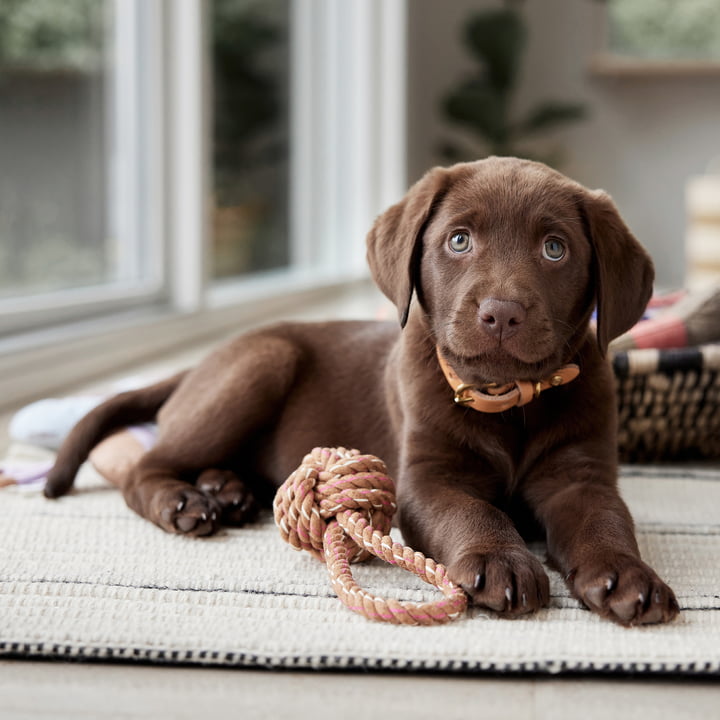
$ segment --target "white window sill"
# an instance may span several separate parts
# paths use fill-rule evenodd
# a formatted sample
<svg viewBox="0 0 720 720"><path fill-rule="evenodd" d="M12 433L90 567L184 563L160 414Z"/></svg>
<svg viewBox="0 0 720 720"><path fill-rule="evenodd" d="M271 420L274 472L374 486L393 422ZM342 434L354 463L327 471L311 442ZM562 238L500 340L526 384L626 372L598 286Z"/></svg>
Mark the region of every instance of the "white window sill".
<svg viewBox="0 0 720 720"><path fill-rule="evenodd" d="M209 295L207 308L188 313L178 313L162 307L137 310L0 339L0 411L35 399L69 391L75 386L162 355L187 349L195 345L232 335L261 324L283 319L306 319L336 317L372 317L383 302L379 293L366 277L356 277L324 283L300 277L278 276L275 280L266 277L263 281L245 283L241 286L219 287Z"/></svg>

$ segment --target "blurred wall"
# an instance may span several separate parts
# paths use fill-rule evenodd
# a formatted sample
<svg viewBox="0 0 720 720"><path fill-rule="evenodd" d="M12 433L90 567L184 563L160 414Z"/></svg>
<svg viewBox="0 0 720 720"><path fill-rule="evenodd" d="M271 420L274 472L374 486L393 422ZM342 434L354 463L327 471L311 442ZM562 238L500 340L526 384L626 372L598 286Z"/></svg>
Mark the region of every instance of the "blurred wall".
<svg viewBox="0 0 720 720"><path fill-rule="evenodd" d="M564 148L566 163L559 169L589 187L602 187L612 195L631 229L653 254L657 269L657 284L661 287L681 286L684 278L685 182L689 176L702 173L711 159L720 155L720 76L647 76L628 78L594 76L587 68L598 43L602 4L592 0L525 0L524 9L531 33L517 105L520 110L543 98L587 102L589 119L560 130L554 137ZM461 37L462 22L475 10L500 4L489 0L409 0L409 121L408 180L415 181L427 167L444 162L436 151L440 140L453 134L440 115L439 100L474 64L465 51Z"/></svg>

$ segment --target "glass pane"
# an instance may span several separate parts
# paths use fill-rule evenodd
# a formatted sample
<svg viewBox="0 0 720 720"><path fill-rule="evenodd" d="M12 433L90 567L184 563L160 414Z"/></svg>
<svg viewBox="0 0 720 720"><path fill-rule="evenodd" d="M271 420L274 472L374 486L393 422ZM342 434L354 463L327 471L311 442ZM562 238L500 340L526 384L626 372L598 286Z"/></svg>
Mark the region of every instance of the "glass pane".
<svg viewBox="0 0 720 720"><path fill-rule="evenodd" d="M716 0L619 0L609 0L609 49L617 54L651 60L720 60L720 2Z"/></svg>
<svg viewBox="0 0 720 720"><path fill-rule="evenodd" d="M289 173L288 155L289 133L289 42L290 0L214 0L212 7L212 59L214 92L212 234L213 238L212 273L214 278L223 278L284 266L289 263L288 218Z"/></svg>
<svg viewBox="0 0 720 720"><path fill-rule="evenodd" d="M2 0L0 7L0 185L0 298L92 285L108 281L113 275L113 247L106 235L107 142L106 129L107 86L105 78L106 39L111 22L108 3L97 0Z"/></svg>

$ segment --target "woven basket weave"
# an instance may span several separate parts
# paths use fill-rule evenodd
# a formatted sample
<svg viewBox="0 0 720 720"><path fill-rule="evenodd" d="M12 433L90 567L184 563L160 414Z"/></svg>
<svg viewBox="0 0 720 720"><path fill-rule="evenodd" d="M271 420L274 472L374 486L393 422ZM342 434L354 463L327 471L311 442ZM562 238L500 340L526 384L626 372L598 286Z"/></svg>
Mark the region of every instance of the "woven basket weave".
<svg viewBox="0 0 720 720"><path fill-rule="evenodd" d="M613 358L619 410L619 453L621 462L639 462L720 458L720 344L709 344L696 347L674 350L632 350L616 353Z"/></svg>

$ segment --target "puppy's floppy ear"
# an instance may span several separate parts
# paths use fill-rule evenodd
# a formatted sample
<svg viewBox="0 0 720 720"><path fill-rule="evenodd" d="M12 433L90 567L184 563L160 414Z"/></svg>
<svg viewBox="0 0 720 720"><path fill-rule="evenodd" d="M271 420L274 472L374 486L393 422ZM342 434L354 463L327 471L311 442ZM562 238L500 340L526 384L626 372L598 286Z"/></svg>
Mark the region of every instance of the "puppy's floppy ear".
<svg viewBox="0 0 720 720"><path fill-rule="evenodd" d="M609 195L601 190L586 193L585 207L590 239L594 253L594 268L597 309L597 336L600 349L604 355L611 340L629 330L641 317L651 296L654 277L654 268L651 258L626 226Z"/></svg>
<svg viewBox="0 0 720 720"><path fill-rule="evenodd" d="M450 184L450 171L439 167L431 170L412 186L404 198L377 218L367 237L367 259L374 279L381 290L396 306L399 313L401 326L404 327L407 321L422 249L422 234L437 203L441 200Z"/></svg>

